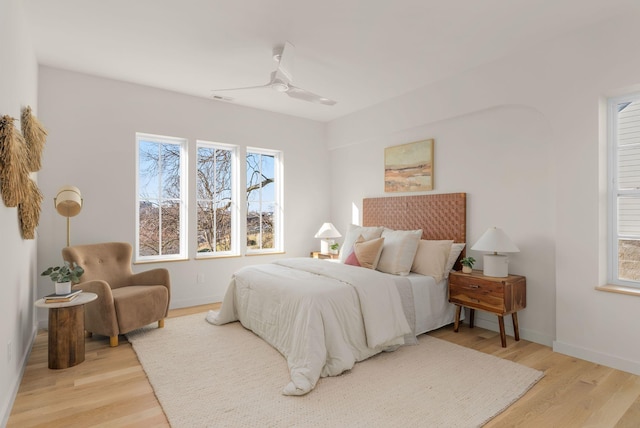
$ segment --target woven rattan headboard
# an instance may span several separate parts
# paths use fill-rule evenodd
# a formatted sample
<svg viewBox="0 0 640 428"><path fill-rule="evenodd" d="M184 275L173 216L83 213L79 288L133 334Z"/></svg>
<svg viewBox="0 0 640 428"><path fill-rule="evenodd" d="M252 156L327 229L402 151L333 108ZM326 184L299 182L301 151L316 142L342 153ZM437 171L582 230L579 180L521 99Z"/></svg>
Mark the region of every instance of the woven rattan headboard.
<svg viewBox="0 0 640 428"><path fill-rule="evenodd" d="M452 239L458 243L466 243L466 193L452 193L450 194L431 194L427 195L371 198L363 198L363 226L384 226L391 229L400 230L410 230L423 229L423 239L434 240Z"/></svg>

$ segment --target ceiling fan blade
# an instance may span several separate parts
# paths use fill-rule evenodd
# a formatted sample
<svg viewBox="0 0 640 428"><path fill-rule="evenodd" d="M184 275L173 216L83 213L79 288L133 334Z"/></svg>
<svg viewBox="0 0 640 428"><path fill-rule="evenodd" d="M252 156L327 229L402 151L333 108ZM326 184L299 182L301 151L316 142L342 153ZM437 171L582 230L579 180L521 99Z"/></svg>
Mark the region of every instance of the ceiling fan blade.
<svg viewBox="0 0 640 428"><path fill-rule="evenodd" d="M308 91L294 86L289 85L289 88L286 92L286 94L293 98L301 99L302 100L331 106L336 104L336 101L325 97L323 97Z"/></svg>
<svg viewBox="0 0 640 428"><path fill-rule="evenodd" d="M295 46L289 42L285 42L280 57L277 70L276 69L275 77L288 83L290 83L293 79L293 65L295 54Z"/></svg>
<svg viewBox="0 0 640 428"><path fill-rule="evenodd" d="M269 87L271 86L271 82L268 83L263 85L255 86L243 87L233 88L217 89L211 91L215 93L217 92L232 91L241 90L256 89Z"/></svg>

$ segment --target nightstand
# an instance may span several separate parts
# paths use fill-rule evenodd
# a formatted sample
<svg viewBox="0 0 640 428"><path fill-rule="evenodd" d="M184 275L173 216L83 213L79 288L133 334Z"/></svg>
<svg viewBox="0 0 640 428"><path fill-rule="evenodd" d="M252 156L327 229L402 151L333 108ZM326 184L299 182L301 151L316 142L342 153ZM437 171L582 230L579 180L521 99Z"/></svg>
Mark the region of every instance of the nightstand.
<svg viewBox="0 0 640 428"><path fill-rule="evenodd" d="M340 255L336 254L324 254L320 252L311 252L310 255L310 257L318 259L338 259Z"/></svg>
<svg viewBox="0 0 640 428"><path fill-rule="evenodd" d="M470 309L470 327L474 328L474 311L478 309L494 313L498 317L502 347L506 347L506 338L504 326L504 315L512 314L515 341L519 341L519 331L517 315L517 311L526 307L526 278L518 275L509 275L505 277L492 277L484 276L482 271L475 270L471 273L453 272L449 273L449 302L456 304L456 313L454 331L458 332L461 307L466 307Z"/></svg>

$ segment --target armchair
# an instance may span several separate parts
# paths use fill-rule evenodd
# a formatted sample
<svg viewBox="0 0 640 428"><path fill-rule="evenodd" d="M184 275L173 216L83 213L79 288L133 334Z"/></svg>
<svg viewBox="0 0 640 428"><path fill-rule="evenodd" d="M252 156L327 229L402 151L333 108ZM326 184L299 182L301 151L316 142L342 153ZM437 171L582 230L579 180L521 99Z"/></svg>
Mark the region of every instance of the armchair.
<svg viewBox="0 0 640 428"><path fill-rule="evenodd" d="M118 336L156 321L159 329L164 327L164 319L167 315L170 301L170 277L167 269L159 268L134 274L131 267L132 247L127 243L112 242L97 244L71 246L62 249L63 260L76 263L85 269L80 283L73 285L73 289L80 289L98 294L98 299L85 306L85 330L90 334L94 333L109 336L111 347L118 346Z"/></svg>

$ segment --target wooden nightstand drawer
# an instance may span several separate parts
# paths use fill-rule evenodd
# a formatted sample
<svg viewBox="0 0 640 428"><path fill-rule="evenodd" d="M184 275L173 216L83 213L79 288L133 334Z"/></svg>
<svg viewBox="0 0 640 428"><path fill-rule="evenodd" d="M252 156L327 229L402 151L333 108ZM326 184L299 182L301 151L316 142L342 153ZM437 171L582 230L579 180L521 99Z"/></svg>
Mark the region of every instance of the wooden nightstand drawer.
<svg viewBox="0 0 640 428"><path fill-rule="evenodd" d="M450 293L449 302L497 313L505 313L504 300L504 288L502 283L487 283L483 281L474 280L473 278L462 278L461 281L452 282L449 289Z"/></svg>
<svg viewBox="0 0 640 428"><path fill-rule="evenodd" d="M526 305L526 299L525 278L517 275L510 275L504 278L485 277L479 270L470 274L452 273L449 278L449 301L452 303L484 310L503 315L523 309Z"/></svg>

